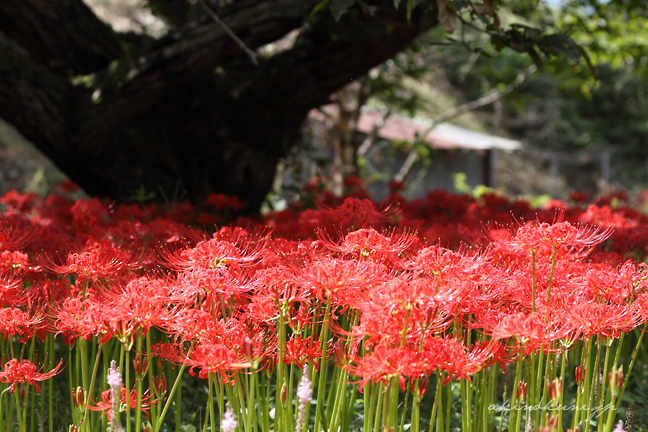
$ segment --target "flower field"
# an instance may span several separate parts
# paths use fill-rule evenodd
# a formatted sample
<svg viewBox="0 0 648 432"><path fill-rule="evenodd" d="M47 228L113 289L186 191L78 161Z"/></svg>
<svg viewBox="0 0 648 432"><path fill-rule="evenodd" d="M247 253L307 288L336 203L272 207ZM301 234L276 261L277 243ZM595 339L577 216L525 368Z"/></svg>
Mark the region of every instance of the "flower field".
<svg viewBox="0 0 648 432"><path fill-rule="evenodd" d="M648 217L624 203L623 194L590 205L552 202L550 209L532 209L528 203L488 194L479 197L433 192L424 199L408 202L394 193L387 204L372 203L360 193L340 199L322 193L312 208L296 206L258 220L230 217L242 205L235 199L213 194L203 204L115 205L97 200L73 200L56 194L43 198L13 192L0 199L4 210L0 216L0 430L5 431L274 431L466 431L620 431L632 417L629 403L635 405L634 430L647 430L640 394L646 357L642 342L648 320Z"/></svg>

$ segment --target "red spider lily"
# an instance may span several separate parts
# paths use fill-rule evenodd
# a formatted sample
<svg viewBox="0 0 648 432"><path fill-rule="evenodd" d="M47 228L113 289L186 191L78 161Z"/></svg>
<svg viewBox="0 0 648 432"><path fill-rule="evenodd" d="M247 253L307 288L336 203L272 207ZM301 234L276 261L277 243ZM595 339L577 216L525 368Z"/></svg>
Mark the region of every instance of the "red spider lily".
<svg viewBox="0 0 648 432"><path fill-rule="evenodd" d="M568 222L560 221L552 224L544 223L527 223L519 227L516 234L507 239L500 237L491 236L492 241L502 248L516 252L536 251L539 255L550 256L555 248L559 254L572 252L581 253L584 249L593 247L601 243L611 236L612 228L602 228L587 226L575 226Z"/></svg>
<svg viewBox="0 0 648 432"><path fill-rule="evenodd" d="M463 291L463 287L460 283L455 286L451 284L439 286L434 278L411 279L407 274L393 278L370 291L367 301L360 306L362 313L360 324L352 329L356 336L368 337L367 341L373 344L380 340L391 340L395 342L401 340L406 319L408 319L407 337L418 340L422 330L434 333L440 332L448 326L452 318L451 311L455 308L457 296Z"/></svg>
<svg viewBox="0 0 648 432"><path fill-rule="evenodd" d="M106 413L109 421L113 413L112 404L112 388L102 392L101 399L102 397L102 402L96 402L92 405L88 404L87 409L94 411L102 411L105 415ZM141 410L150 418L149 410L152 403L156 403L158 400L150 400L150 394L148 394L148 389L142 394L141 401ZM125 410L127 399L126 389L122 383L120 398L120 411ZM130 403L130 408L137 409L137 395L138 397L137 389L133 388L130 393L129 397Z"/></svg>
<svg viewBox="0 0 648 432"><path fill-rule="evenodd" d="M170 294L173 300L186 305L194 304L198 305L203 304L211 304L219 301L222 299L228 299L232 296L236 296L244 293L250 289L248 278L241 275L234 276L230 270L225 268L203 269L188 269L181 273L175 283L172 284Z"/></svg>
<svg viewBox="0 0 648 432"><path fill-rule="evenodd" d="M186 358L187 360L187 352L183 351L182 346L174 343L159 343L152 346L151 351L154 355L158 357L158 367L161 368L162 366L162 361L165 360L175 364L179 364L183 363Z"/></svg>
<svg viewBox="0 0 648 432"><path fill-rule="evenodd" d="M15 227L10 225L11 226L3 226L0 230L0 250L6 251L9 250L16 250L22 248L27 244L30 239L30 232L26 230L20 229L20 230Z"/></svg>
<svg viewBox="0 0 648 432"><path fill-rule="evenodd" d="M74 274L82 278L93 280L115 276L123 272L134 269L138 266L132 253L118 248L109 240L93 241L89 240L84 251L75 253L68 254L65 264L57 264L50 260L43 263L44 267L52 272L65 275L70 274Z"/></svg>
<svg viewBox="0 0 648 432"><path fill-rule="evenodd" d="M311 290L320 301L330 301L332 305L337 306L347 305L353 307L357 307L363 302L368 300L368 294L372 289L388 280L388 270L384 265L368 261L329 259L322 259L314 262L303 269L298 276L298 280Z"/></svg>
<svg viewBox="0 0 648 432"><path fill-rule="evenodd" d="M573 330L566 322L551 322L547 323L544 319L543 313L537 312L532 314L516 313L500 317L492 331L492 339L495 341L515 337L518 344L525 354L536 351L542 345L548 345L552 342L567 338Z"/></svg>
<svg viewBox="0 0 648 432"><path fill-rule="evenodd" d="M293 363L302 369L309 361L313 361L316 370L319 371L319 362L318 362L322 355L320 341L314 341L310 339L304 339L298 336L286 341L285 351L283 359L284 363L289 364Z"/></svg>
<svg viewBox="0 0 648 432"><path fill-rule="evenodd" d="M361 389L364 384L381 381L386 382L389 377L398 376L400 386L404 392L407 379L422 376L429 376L437 370L445 370L449 376L444 380L444 385L454 377L468 379L472 375L480 371L492 357L494 352L499 348L499 344L486 343L481 345L475 345L471 350L467 350L464 344L456 339L430 337L426 338L420 351L408 345L395 347L382 343L374 347L371 352L359 358L353 359L354 364L348 365L348 371L353 375L364 378L359 382Z"/></svg>
<svg viewBox="0 0 648 432"><path fill-rule="evenodd" d="M390 237L385 236L372 229L360 229L347 234L340 245L335 244L331 239L327 237L320 231L318 235L321 241L327 249L361 260L370 260L378 262L383 262L395 264L402 264L401 254L411 246L416 241L415 237L403 234Z"/></svg>
<svg viewBox="0 0 648 432"><path fill-rule="evenodd" d="M199 242L194 248L181 250L165 257L165 262L170 268L178 270L188 268L197 269L230 268L237 269L242 266L250 266L257 263L265 246L267 238L262 237L256 241L246 230L238 228L234 230L223 228L220 232L214 233L213 238Z"/></svg>
<svg viewBox="0 0 648 432"><path fill-rule="evenodd" d="M256 272L255 277L256 280L253 285L255 289L252 300L254 302L269 300L280 306L297 303L307 303L311 301L311 294L308 286L302 285L292 269L282 266L271 268L263 269Z"/></svg>
<svg viewBox="0 0 648 432"><path fill-rule="evenodd" d="M107 330L103 321L103 316L111 311L92 297L87 298L83 300L77 297L72 297L65 300L62 305L55 308L55 327L58 334L62 334L67 345L73 345L78 337L89 341L94 336L99 336L106 333Z"/></svg>
<svg viewBox="0 0 648 432"><path fill-rule="evenodd" d="M644 322L648 321L648 293L643 293L638 295L634 302L632 303L631 308L632 309L631 313L634 315L638 315L642 318L639 321Z"/></svg>
<svg viewBox="0 0 648 432"><path fill-rule="evenodd" d="M174 313L170 305L171 302L168 285L164 280L143 277L131 280L122 290L114 289L106 293L107 306L110 310L104 320L110 332L120 337L128 336L122 332L115 332L114 329L130 329L128 333L131 334L142 328L145 335L151 327L164 328L171 319Z"/></svg>
<svg viewBox="0 0 648 432"><path fill-rule="evenodd" d="M60 372L62 364L62 359L55 368L48 372L44 373L39 372L37 367L31 362L25 359L19 361L13 357L10 361L5 364L3 369L0 373L0 381L4 383L12 383L11 390L12 394L19 383L28 383L36 386L36 390L40 392L40 386L36 383L49 379Z"/></svg>
<svg viewBox="0 0 648 432"><path fill-rule="evenodd" d="M351 375L363 378L358 382L360 385L360 390L362 393L364 385L381 381L386 384L390 378L394 376L398 377L401 389L405 390L406 380L411 377L418 377L425 374L428 370L427 366L424 362L424 355L409 346L393 347L385 345L380 345L375 347L372 351L359 358L353 360L354 364L348 364L347 369Z"/></svg>
<svg viewBox="0 0 648 432"><path fill-rule="evenodd" d="M581 301L567 311L570 323L575 330L583 334L583 336L588 338L595 334L617 339L620 336L621 332L625 333L637 327L641 322L641 314L624 304L617 305L611 304L601 304L590 301Z"/></svg>
<svg viewBox="0 0 648 432"><path fill-rule="evenodd" d="M192 351L189 356L184 362L189 368L189 373L193 376L195 376L194 368L200 368L199 377L202 379L207 379L209 373L217 373L222 377L225 383L233 383L236 379L235 371L251 367L251 363L246 359L244 353L239 352L222 344L214 343L204 343L202 340Z"/></svg>
<svg viewBox="0 0 648 432"><path fill-rule="evenodd" d="M1 203L5 204L12 209L18 210L22 212L27 213L35 206L38 200L38 196L34 193L21 193L16 190L11 190L1 197L0 200Z"/></svg>
<svg viewBox="0 0 648 432"><path fill-rule="evenodd" d="M39 270L39 267L30 267L27 254L19 251L10 251L7 250L0 252L0 274L16 274L23 273L30 270Z"/></svg>
<svg viewBox="0 0 648 432"><path fill-rule="evenodd" d="M327 207L320 201L318 205L326 215L327 218L332 222L334 226L340 226L347 229L353 229L373 227L378 226L381 222L385 221L399 212L401 208L395 207L388 207L382 210L378 210L371 201L366 199L346 198L343 204L334 209Z"/></svg>
<svg viewBox="0 0 648 432"><path fill-rule="evenodd" d="M638 281L636 286L631 279L635 279L631 273L635 273L629 267L635 267L630 264L621 272L610 267L602 265L587 271L583 278L583 287L587 290L586 297L592 299L599 299L607 303L619 304L624 302L628 298L633 295L633 289L636 289L639 284L643 285L643 281Z"/></svg>
<svg viewBox="0 0 648 432"><path fill-rule="evenodd" d="M25 301L25 296L26 294L22 287L22 279L11 274L10 276L0 277L0 307L16 307L23 306Z"/></svg>
<svg viewBox="0 0 648 432"><path fill-rule="evenodd" d="M34 316L17 308L12 308L9 307L0 309L0 332L5 340L13 336L17 336L19 342L23 343L30 339L34 336L34 330L36 329L38 337L43 341L45 336L42 327L43 317L38 315Z"/></svg>

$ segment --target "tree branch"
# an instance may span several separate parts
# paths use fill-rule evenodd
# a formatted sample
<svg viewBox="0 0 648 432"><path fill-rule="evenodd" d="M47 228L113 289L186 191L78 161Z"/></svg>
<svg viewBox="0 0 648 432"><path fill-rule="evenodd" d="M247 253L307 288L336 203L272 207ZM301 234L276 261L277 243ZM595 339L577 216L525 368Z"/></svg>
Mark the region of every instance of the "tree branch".
<svg viewBox="0 0 648 432"><path fill-rule="evenodd" d="M111 77L115 83L112 87L103 89L102 102L95 106L92 117L99 120L88 125L97 135L121 125L152 107L168 94L171 88L189 82L211 72L218 66L240 57L241 51L223 27L205 19L201 24L192 23L160 40L135 60L124 59L118 67L120 75ZM291 0L249 0L238 3L222 14L222 20L231 31L238 35L246 46L253 49L276 40L302 24L304 18L319 1L305 0L298 2Z"/></svg>
<svg viewBox="0 0 648 432"><path fill-rule="evenodd" d="M424 133L418 139L418 143L423 143L427 137L434 129L439 124L452 119L462 114L485 106L500 100L518 87L532 74L537 70L537 66L533 64L518 74L515 79L502 90L492 89L483 96L475 100L458 106L432 119L432 123ZM418 154L415 148L412 148L400 170L394 178L394 180L399 182L403 181L418 158Z"/></svg>
<svg viewBox="0 0 648 432"><path fill-rule="evenodd" d="M245 43L233 32L203 0L197 0L200 5L215 22L225 30L225 31L239 46L250 58L252 62L255 66L259 65L257 58L257 54L245 45Z"/></svg>
<svg viewBox="0 0 648 432"><path fill-rule="evenodd" d="M17 43L41 64L61 75L82 75L94 72L106 66L115 59L123 55L119 39L112 29L96 17L92 11L80 0L0 0L0 31Z"/></svg>
<svg viewBox="0 0 648 432"><path fill-rule="evenodd" d="M0 116L14 125L18 130L47 154L51 154L55 151L65 154L68 150L67 113L65 109L68 95L68 84L64 79L53 74L43 66L35 62L14 47L0 42L0 100Z"/></svg>

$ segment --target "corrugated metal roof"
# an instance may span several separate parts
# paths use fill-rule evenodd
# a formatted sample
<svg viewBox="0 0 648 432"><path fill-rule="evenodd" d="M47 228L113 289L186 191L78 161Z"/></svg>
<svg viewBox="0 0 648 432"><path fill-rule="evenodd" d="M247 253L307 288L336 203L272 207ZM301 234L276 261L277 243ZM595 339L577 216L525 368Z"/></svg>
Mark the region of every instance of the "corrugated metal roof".
<svg viewBox="0 0 648 432"><path fill-rule="evenodd" d="M431 130L424 140L434 148L448 150L455 149L484 150L495 149L509 151L521 149L522 142L473 131L457 126L446 124L439 124ZM403 140L414 142L428 130L429 124L403 117L391 116L385 120L384 125L379 129L378 136L388 140ZM380 114L373 112L363 112L358 121L358 130L364 133L370 133L373 129L375 124L380 118Z"/></svg>
<svg viewBox="0 0 648 432"><path fill-rule="evenodd" d="M430 144L433 148L447 150L457 149L476 150L487 150L494 149L508 151L520 150L522 143L518 141L473 131L457 126L446 124L439 124L427 135L425 141ZM377 133L379 137L390 141L399 140L414 142L427 131L431 123L398 116L389 116ZM371 133L377 121L380 121L381 116L378 112L362 111L358 121L358 131L367 134ZM328 105L321 108L327 114L336 116L337 112L337 107L333 105ZM313 109L310 114L311 118L322 121L326 118L322 113Z"/></svg>

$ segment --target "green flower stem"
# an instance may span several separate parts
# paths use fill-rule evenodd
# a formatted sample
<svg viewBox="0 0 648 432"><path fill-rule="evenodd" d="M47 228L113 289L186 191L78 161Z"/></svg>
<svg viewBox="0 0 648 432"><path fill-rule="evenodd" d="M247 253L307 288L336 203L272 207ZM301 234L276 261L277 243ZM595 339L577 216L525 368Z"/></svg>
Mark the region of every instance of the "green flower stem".
<svg viewBox="0 0 648 432"><path fill-rule="evenodd" d="M419 432L420 426L420 407L421 397L419 393L420 383L420 378L417 378L414 384L414 396L412 402L411 428L411 432Z"/></svg>
<svg viewBox="0 0 648 432"><path fill-rule="evenodd" d="M12 432L13 430L12 426L13 418L13 403L14 397L13 399L10 394L10 397L7 398L7 416L5 430L7 432Z"/></svg>
<svg viewBox="0 0 648 432"><path fill-rule="evenodd" d="M323 409L327 370L326 354L328 335L328 328L331 311L330 296L327 302L320 334L320 341L322 353L321 357L319 377L317 388L317 406L313 432L318 432L320 429L321 415Z"/></svg>
<svg viewBox="0 0 648 432"><path fill-rule="evenodd" d="M508 427L509 431L516 430L514 431L519 431L520 414L517 408L517 404L518 398L517 396L519 384L521 380L522 366L522 356L518 355L518 359L516 365L516 371L515 376L514 383L511 395L511 402Z"/></svg>
<svg viewBox="0 0 648 432"><path fill-rule="evenodd" d="M73 375L74 368L71 366L67 368L68 370L68 381L70 384L70 402L71 408L72 422L74 425L78 425L78 414L75 403L74 398L74 393L76 390L77 385ZM68 349L68 363L71 365L76 364L72 362L73 355L72 352L73 348L71 345Z"/></svg>
<svg viewBox="0 0 648 432"><path fill-rule="evenodd" d="M471 432L470 424L471 424L469 398L468 396L467 385L468 384L466 380L462 379L460 382L461 408L462 431Z"/></svg>
<svg viewBox="0 0 648 432"><path fill-rule="evenodd" d="M181 378L185 368L186 368L186 360L181 366L173 386L170 392L166 403L164 407L162 412L159 417L154 432L159 432L161 424L165 417L174 395L181 382ZM188 359L193 349L194 343L193 341L185 359ZM179 416L178 414L176 417L176 428L178 431L180 427ZM180 406L176 407L176 411L179 412L179 407Z"/></svg>
<svg viewBox="0 0 648 432"><path fill-rule="evenodd" d="M352 415L354 411L353 407L355 400L357 388L356 384L351 389L351 394L349 398L348 397L349 403L345 404L346 408L342 418L341 429L345 431L351 430L350 426L352 421ZM306 428L303 432L307 432Z"/></svg>
<svg viewBox="0 0 648 432"><path fill-rule="evenodd" d="M83 417L80 424L86 424L86 420L88 413L88 407L89 403L92 399L96 378L97 373L102 350L102 346L103 345L99 344L97 350L94 364L89 386L86 391L87 396L84 402L84 408Z"/></svg>
<svg viewBox="0 0 648 432"><path fill-rule="evenodd" d="M446 411L445 413L445 417L447 420L445 423L445 432L449 432L450 430L450 425L451 419L450 412L452 405L452 399L453 394L452 393L453 383L451 379L450 379L447 386L447 402L445 406ZM448 372L448 378L451 378L450 374Z"/></svg>
<svg viewBox="0 0 648 432"><path fill-rule="evenodd" d="M240 384L241 380L237 379L235 385L237 388L238 393L238 397L240 401L240 410L242 414L241 418L242 418L245 432L251 432L251 424L250 417L254 410L247 410L246 407L245 400L243 392L243 388ZM248 394L248 403L253 405L253 401L250 394ZM211 429L215 431L215 424L213 424ZM289 391L289 395L291 394Z"/></svg>
<svg viewBox="0 0 648 432"><path fill-rule="evenodd" d="M125 418L126 430L127 432L131 432L130 409L130 347L124 345L125 358L125 362L123 370L124 372L124 381L126 401L125 402L125 412L126 420Z"/></svg>
<svg viewBox="0 0 648 432"><path fill-rule="evenodd" d="M332 404L328 404L333 406L328 417L328 430L337 430L341 421L341 412L343 409L346 392L346 374L341 369L337 369L338 377L336 381L335 398Z"/></svg>
<svg viewBox="0 0 648 432"><path fill-rule="evenodd" d="M148 383L149 393L151 398L150 409L151 413L151 417L150 419L152 428L155 428L155 424L159 408L159 400L161 399L161 395L158 394L153 384L153 380L155 367L152 360L152 350L151 333L153 329L149 329L145 336L146 346L146 356L148 367L147 371L148 379Z"/></svg>
<svg viewBox="0 0 648 432"><path fill-rule="evenodd" d="M175 396L174 412L174 416L175 426L176 432L181 432L182 414L182 381L183 379L182 368L178 373L176 377L179 389L176 394L170 393L167 400L168 402ZM157 426L158 430L161 426L161 422L164 417L164 408L163 413L159 415L159 423Z"/></svg>
<svg viewBox="0 0 648 432"><path fill-rule="evenodd" d="M600 392L600 384L598 384L599 375L601 347L600 336L597 336L596 342L597 348L595 356L595 361L594 366L592 372L592 377L593 381L592 386L590 393L587 397L587 414L586 418L589 419L591 415L591 411L595 398L596 391Z"/></svg>
<svg viewBox="0 0 648 432"><path fill-rule="evenodd" d="M55 379L53 376L48 382L48 432L54 432L53 405L53 399L55 383ZM55 358L54 335L50 333L47 337L46 341L49 363L49 368L51 371L55 366ZM0 424L2 424L2 420L0 416ZM0 400L0 410L2 405Z"/></svg>
<svg viewBox="0 0 648 432"><path fill-rule="evenodd" d="M289 401L286 407L287 410L286 415L286 422L288 423L289 429L291 432L294 428L293 403L292 402L293 389L294 373L295 366L292 364L290 364L289 369L290 369L288 381L287 386L287 400Z"/></svg>
<svg viewBox="0 0 648 432"><path fill-rule="evenodd" d="M561 353L561 359L560 374L562 385L562 391L559 396L559 401L558 420L558 424L557 428L559 431L563 431L562 423L564 410L562 408L563 403L564 399L564 395L566 388L566 361L568 353L567 348L563 346Z"/></svg>
<svg viewBox="0 0 648 432"><path fill-rule="evenodd" d="M610 431L618 409L620 405L624 391L629 381L630 375L637 357L641 344L643 338L646 332L646 329L648 325L648 320L641 329L641 333L636 346L629 366L626 372L622 387L619 391L616 402L613 409L609 410L606 424L605 431ZM622 348L619 346L619 350Z"/></svg>
<svg viewBox="0 0 648 432"><path fill-rule="evenodd" d="M6 393L10 387L6 387L1 393L0 391L0 429L3 431L7 431L9 430L4 428L4 404L3 399L4 393Z"/></svg>
<svg viewBox="0 0 648 432"><path fill-rule="evenodd" d="M377 391L378 395L378 399L376 403L376 413L375 411L373 430L375 432L379 432L383 430L380 428L381 422L381 412L383 404L383 396L384 392L383 390L384 382L379 382Z"/></svg>
<svg viewBox="0 0 648 432"><path fill-rule="evenodd" d="M599 353L597 348L596 358L593 367L592 364L592 354L594 342L594 335L589 341L587 353L586 380L585 386L586 390L585 393L586 413L583 431L588 432L590 427L589 420L591 413L591 409L594 390L596 383L594 380L598 380L598 375Z"/></svg>
<svg viewBox="0 0 648 432"><path fill-rule="evenodd" d="M17 386L16 391L13 392L16 408L17 418L18 424L18 428L20 432L26 432L26 428L24 423L22 414L21 409L20 399L19 392L20 394L20 390ZM11 422L9 422L9 425L11 425ZM11 430L9 427L7 430Z"/></svg>
<svg viewBox="0 0 648 432"><path fill-rule="evenodd" d="M286 329L284 313L284 306L280 304L279 308L278 331L279 338L277 347L278 349L276 371L277 369L277 374L275 398L275 432L288 432L287 426L285 423L284 404L281 398L282 391L285 384L284 372L285 366L283 363L284 353L286 342Z"/></svg>
<svg viewBox="0 0 648 432"><path fill-rule="evenodd" d="M213 419L214 413L213 408L212 373L208 373L208 393L206 410L205 411L206 413L203 424L203 432L207 432L208 425L210 417Z"/></svg>
<svg viewBox="0 0 648 432"><path fill-rule="evenodd" d="M251 430L258 430L257 420L257 416L255 414L255 402L256 396L255 392L257 387L258 374L256 368L254 364L252 364L250 375L248 382L248 402L247 409L248 417L251 417Z"/></svg>
<svg viewBox="0 0 648 432"><path fill-rule="evenodd" d="M536 406L540 402L543 391L543 377L544 355L544 344L541 344L539 352L533 356L534 360L534 366L538 365L537 366L536 374L534 380L534 385L533 400L531 400L531 405ZM539 424L539 423L544 417L544 412L540 415L540 410L536 410L533 414L533 420L535 425ZM547 364L550 358L547 357ZM538 418L539 414L541 418Z"/></svg>
<svg viewBox="0 0 648 432"><path fill-rule="evenodd" d="M143 361L142 356L142 348L143 342L142 329L139 329L137 333L136 340L136 351L139 356L140 364L140 373L136 373L136 389L137 393L136 400L136 411L135 428L135 432L140 432L141 428L141 417L142 395L142 381L147 371L142 371L141 369ZM129 390L127 387L127 393Z"/></svg>
<svg viewBox="0 0 648 432"><path fill-rule="evenodd" d="M597 403L598 407L603 407L606 397L606 386L608 379L608 371L610 352L610 348L612 343L612 339L605 339L605 357L603 371L602 373L603 377L600 390L598 393L598 399ZM597 431L600 432L602 431L604 422L600 421L597 421Z"/></svg>
<svg viewBox="0 0 648 432"><path fill-rule="evenodd" d="M369 382L370 383L366 383L362 389L363 395L364 418L363 423L363 431L370 432L370 421L372 417L373 413L373 408L375 405L375 399L377 395L373 385Z"/></svg>
<svg viewBox="0 0 648 432"><path fill-rule="evenodd" d="M399 385L398 376L393 376L389 383L389 398L387 401L388 406L386 426L388 431L389 429L396 431L398 418L398 407Z"/></svg>
<svg viewBox="0 0 648 432"><path fill-rule="evenodd" d="M222 377L218 375L216 377L216 382L214 382L214 389L217 393L216 397L218 405L219 413L219 425L222 420L226 409L225 404L225 393L223 381ZM217 381L218 386L215 385Z"/></svg>
<svg viewBox="0 0 648 432"><path fill-rule="evenodd" d="M435 421L436 419L436 428L437 432L441 432L445 429L444 425L443 410L443 389L442 385L441 372L437 370L436 379L436 390L434 402L432 411L431 415L430 426L430 430L432 430Z"/></svg>
<svg viewBox="0 0 648 432"><path fill-rule="evenodd" d="M404 426L405 417L409 400L410 389L408 384L406 387L405 394L405 398L401 414L401 418L399 427L398 432L403 432Z"/></svg>
<svg viewBox="0 0 648 432"><path fill-rule="evenodd" d="M264 432L270 432L270 420L269 416L270 408L270 376L264 373L263 378L265 390L264 395L265 403L266 409L262 411L263 419L263 428ZM318 407L319 409L319 402Z"/></svg>
<svg viewBox="0 0 648 432"><path fill-rule="evenodd" d="M30 410L30 430L33 431L35 430L35 418L34 414L35 402L35 392L30 392L28 387L26 392L25 399L29 401L28 405ZM30 344L28 359L34 363L36 363L35 354L35 346L37 338L36 335L37 330L37 326L34 326L31 339ZM26 408L24 415L26 416ZM25 421L26 423L26 417Z"/></svg>

